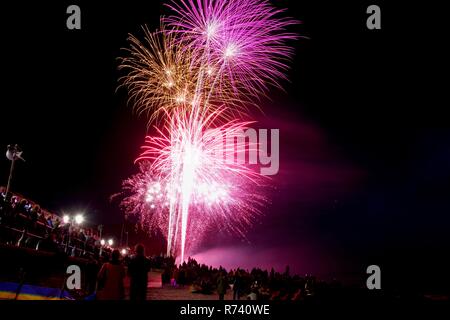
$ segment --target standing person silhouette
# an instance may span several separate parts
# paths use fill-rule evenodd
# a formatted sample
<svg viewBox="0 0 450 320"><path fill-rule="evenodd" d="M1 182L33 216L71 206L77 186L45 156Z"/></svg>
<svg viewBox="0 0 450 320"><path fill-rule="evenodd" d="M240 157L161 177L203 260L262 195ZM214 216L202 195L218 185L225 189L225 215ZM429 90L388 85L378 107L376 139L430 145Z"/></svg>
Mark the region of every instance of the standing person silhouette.
<svg viewBox="0 0 450 320"><path fill-rule="evenodd" d="M235 274L233 288L233 300L239 300L240 298L241 293L242 289L242 280L239 269L237 270Z"/></svg>
<svg viewBox="0 0 450 320"><path fill-rule="evenodd" d="M223 300L227 290L228 284L224 271L220 271L219 276L217 280L217 292L219 296L219 300Z"/></svg>
<svg viewBox="0 0 450 320"><path fill-rule="evenodd" d="M144 301L147 297L147 293L148 273L150 270L150 260L145 257L145 249L142 244L138 244L135 248L136 255L131 258L128 267L128 275L130 278L130 300L140 301Z"/></svg>
<svg viewBox="0 0 450 320"><path fill-rule="evenodd" d="M124 287L125 269L121 263L120 258L120 254L119 250L115 249L112 253L111 262L107 262L103 264L97 278L97 300L124 300Z"/></svg>

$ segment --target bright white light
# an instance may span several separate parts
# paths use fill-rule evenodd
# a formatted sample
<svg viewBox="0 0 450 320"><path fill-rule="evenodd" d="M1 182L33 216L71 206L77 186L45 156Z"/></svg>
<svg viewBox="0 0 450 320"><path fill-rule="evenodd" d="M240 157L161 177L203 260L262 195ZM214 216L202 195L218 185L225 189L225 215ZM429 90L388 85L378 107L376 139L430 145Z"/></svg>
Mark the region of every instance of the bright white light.
<svg viewBox="0 0 450 320"><path fill-rule="evenodd" d="M185 97L182 95L178 95L180 96L177 96L175 100L176 100L177 103L181 103L185 101Z"/></svg>
<svg viewBox="0 0 450 320"><path fill-rule="evenodd" d="M231 58L236 55L237 51L237 48L235 44L231 43L229 44L228 44L224 52L224 57L227 59Z"/></svg>
<svg viewBox="0 0 450 320"><path fill-rule="evenodd" d="M206 27L206 35L207 39L210 39L216 35L218 27L218 25L215 21L210 21Z"/></svg>
<svg viewBox="0 0 450 320"><path fill-rule="evenodd" d="M104 246L106 242L105 241L103 238L100 242L102 246Z"/></svg>
<svg viewBox="0 0 450 320"><path fill-rule="evenodd" d="M108 242L109 246L112 246L114 242L113 243L113 239L109 239Z"/></svg>
<svg viewBox="0 0 450 320"><path fill-rule="evenodd" d="M127 250L126 249L122 249L121 251L122 255L125 255L123 256L127 255Z"/></svg>
<svg viewBox="0 0 450 320"><path fill-rule="evenodd" d="M84 220L84 218L82 214L78 214L75 216L75 220L76 224L82 224Z"/></svg>
<svg viewBox="0 0 450 320"><path fill-rule="evenodd" d="M202 183L195 187L195 193L197 196L199 201L205 203L209 205L216 203L226 202L228 198L228 192L226 186L214 183L210 184L211 183Z"/></svg>
<svg viewBox="0 0 450 320"><path fill-rule="evenodd" d="M68 215L64 215L63 218L63 223L66 224L70 222L70 217Z"/></svg>

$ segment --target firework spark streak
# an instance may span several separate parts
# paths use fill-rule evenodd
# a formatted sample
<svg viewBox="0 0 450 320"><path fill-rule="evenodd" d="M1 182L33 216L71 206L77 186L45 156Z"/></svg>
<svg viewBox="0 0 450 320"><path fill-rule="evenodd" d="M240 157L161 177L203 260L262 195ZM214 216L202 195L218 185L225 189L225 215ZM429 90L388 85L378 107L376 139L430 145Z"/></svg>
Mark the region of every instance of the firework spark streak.
<svg viewBox="0 0 450 320"><path fill-rule="evenodd" d="M156 135L147 136L143 151L137 160L141 172L124 181L123 188L126 195L122 202L122 206L127 214L138 216L140 224L150 231L161 230L167 237L167 254L180 257L184 261L186 250L195 246L209 228L222 228L245 235L245 230L258 214L262 203L266 202L263 192L268 180L249 166L237 161L239 155L259 147L245 140L245 129L253 122L238 120L248 116L248 105L255 105L260 97L266 94L270 86L281 87L277 80L286 78L284 73L293 50L286 42L298 37L286 31L287 27L298 22L280 17L283 11L272 7L267 0L182 0L167 5L175 13L161 20L161 29L153 33L144 28L144 42L133 36L129 37L130 47L127 51L127 57L121 58L120 68L128 72L121 80L121 85L127 87L136 111L148 115L149 123L156 122Z"/></svg>
<svg viewBox="0 0 450 320"><path fill-rule="evenodd" d="M259 212L258 208L265 200L259 191L266 185L267 179L236 160L240 152L245 152L258 147L245 141L245 130L251 122L234 121L213 128L215 120L220 117L220 110L204 118L192 113L178 113L174 116L168 116L165 125L156 136L147 136L142 155L136 160L141 162L141 173L126 181L124 186L131 191L131 196L124 203L128 212L140 213L141 224L147 224L149 228L156 227L162 229L167 225L168 254L174 255L179 246L182 262L184 258L187 239L200 239L205 230L214 225L244 235L245 228L250 225Z"/></svg>
<svg viewBox="0 0 450 320"><path fill-rule="evenodd" d="M292 55L292 48L285 43L289 40L297 39L297 35L286 31L286 27L299 22L286 18L280 18L283 11L272 7L267 0L181 0L180 3L174 1L168 5L176 14L163 19L166 23L174 28L173 32L182 34L180 42L186 46L215 73L215 83L219 91L231 87L233 91L242 97L251 99L258 98L267 91L269 84L280 87L277 78L285 79L286 63Z"/></svg>
<svg viewBox="0 0 450 320"><path fill-rule="evenodd" d="M206 110L219 108L225 104L229 107L222 112L222 116L231 119L235 116L246 111L245 106L232 89L223 87L220 91L214 90L214 75L213 68L208 65L201 65L192 58L193 51L179 44L175 33L166 31L165 25L161 22L161 30L152 33L144 27L144 42L134 36L130 35L128 39L130 43L130 49L126 49L128 56L120 59L121 63L118 68L128 71L127 76L120 78L121 85L127 87L130 93L130 101L134 102L135 109L140 114L144 113L148 116L151 122L167 112L192 109L201 107Z"/></svg>

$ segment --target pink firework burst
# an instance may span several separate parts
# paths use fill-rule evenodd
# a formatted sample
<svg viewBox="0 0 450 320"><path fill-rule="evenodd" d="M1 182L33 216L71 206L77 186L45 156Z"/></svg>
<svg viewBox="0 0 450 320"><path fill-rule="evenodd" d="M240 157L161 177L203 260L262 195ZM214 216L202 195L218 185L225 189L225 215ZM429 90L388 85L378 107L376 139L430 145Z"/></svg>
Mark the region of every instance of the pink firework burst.
<svg viewBox="0 0 450 320"><path fill-rule="evenodd" d="M260 206L265 202L264 191L269 182L250 166L241 161L247 152L253 151L259 147L247 141L245 130L252 123L239 120L240 110L245 111L248 105L255 105L262 95L266 94L270 86L280 87L279 79L286 79L285 70L294 50L287 43L298 36L286 30L298 21L283 17L284 11L274 7L266 0L180 0L167 5L175 13L162 20L162 25L168 26L156 34L147 33L146 44L132 37L131 57L122 59L122 68L130 71L124 82L135 98L136 108L150 113L150 120L157 120L164 126L155 128L157 134L147 137L142 153L136 161L140 163L140 172L124 182L125 197L122 204L127 214L136 215L147 230L160 230L167 238L167 254L184 259L186 251L192 249L210 228L219 228L243 234L258 214Z"/></svg>
<svg viewBox="0 0 450 320"><path fill-rule="evenodd" d="M125 181L123 186L130 191L130 195L121 202L128 214L139 216L140 223L150 228L157 228L167 235L167 253L171 255L180 255L183 262L186 249L193 248L194 240L200 240L204 233L212 228L218 228L244 235L244 231L259 213L259 207L265 200L262 191L267 182L265 178L245 164L239 161L239 153L247 152L258 145L251 145L245 138L245 130L250 122L232 121L226 124L215 125L216 120L220 118L221 109L204 117L185 112L169 115L162 129L157 129L157 135L147 137L141 156L136 161L140 161L140 173Z"/></svg>
<svg viewBox="0 0 450 320"><path fill-rule="evenodd" d="M132 216L138 218L138 224L146 230L155 234L159 231L163 231L164 227L167 223L166 204L167 198L161 189L161 184L157 179L151 168L151 163L147 161L143 161L139 163L139 172L133 175L129 178L123 181L121 194L123 198L120 204L121 207L128 216Z"/></svg>
<svg viewBox="0 0 450 320"><path fill-rule="evenodd" d="M288 26L299 23L292 19L282 17L284 10L276 9L266 0L182 0L178 3L174 1L168 5L176 14L165 18L165 22L175 28L175 32L179 34L180 42L190 48L200 56L197 61L201 63L208 76L213 77L218 89L227 88L231 86L236 93L248 99L258 98L267 91L270 84L279 87L278 79L286 79L284 72L288 68L287 63L293 53L293 49L286 43L290 40L296 39L297 35L287 31Z"/></svg>

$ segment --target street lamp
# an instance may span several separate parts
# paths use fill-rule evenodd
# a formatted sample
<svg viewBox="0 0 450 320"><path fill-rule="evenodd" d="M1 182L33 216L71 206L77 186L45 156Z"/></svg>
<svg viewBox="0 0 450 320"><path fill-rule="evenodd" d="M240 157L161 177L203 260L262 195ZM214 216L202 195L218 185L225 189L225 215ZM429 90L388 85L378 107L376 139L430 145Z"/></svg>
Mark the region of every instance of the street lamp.
<svg viewBox="0 0 450 320"><path fill-rule="evenodd" d="M66 224L70 222L70 217L71 216L65 215L63 217L63 223Z"/></svg>
<svg viewBox="0 0 450 320"><path fill-rule="evenodd" d="M102 238L103 225L98 225L97 230L98 228L99 234L99 238Z"/></svg>
<svg viewBox="0 0 450 320"><path fill-rule="evenodd" d="M81 214L77 214L75 217L75 223L79 225L83 223L84 219L83 215Z"/></svg>
<svg viewBox="0 0 450 320"><path fill-rule="evenodd" d="M19 159L25 162L21 155L22 155L22 151L19 146L17 144L13 145L8 145L7 147L6 156L11 162L10 170L6 191L6 196L7 198L10 190L13 172L14 170L14 165L16 160Z"/></svg>
<svg viewBox="0 0 450 320"><path fill-rule="evenodd" d="M103 252L103 247L104 247L106 242L105 241L104 239L101 239L100 244L101 244L99 254L100 258L101 257Z"/></svg>
<svg viewBox="0 0 450 320"><path fill-rule="evenodd" d="M128 252L127 249L126 250L125 248L121 250L121 252L123 256L127 255Z"/></svg>
<svg viewBox="0 0 450 320"><path fill-rule="evenodd" d="M114 242L113 243L113 239L109 239L108 242L109 246L112 246Z"/></svg>

